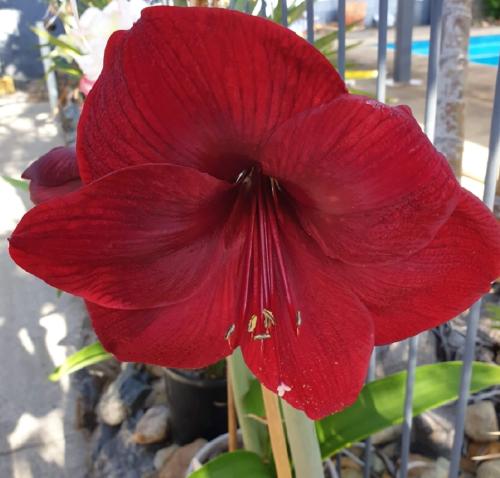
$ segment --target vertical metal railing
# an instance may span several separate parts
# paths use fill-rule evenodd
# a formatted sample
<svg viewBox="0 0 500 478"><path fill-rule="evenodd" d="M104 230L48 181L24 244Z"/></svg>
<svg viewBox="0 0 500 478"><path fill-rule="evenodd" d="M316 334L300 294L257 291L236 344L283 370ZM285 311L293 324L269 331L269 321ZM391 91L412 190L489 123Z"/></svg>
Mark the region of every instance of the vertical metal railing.
<svg viewBox="0 0 500 478"><path fill-rule="evenodd" d="M281 22L284 27L288 27L288 11L287 0L281 0Z"/></svg>
<svg viewBox="0 0 500 478"><path fill-rule="evenodd" d="M388 1L389 0L380 0L379 5L379 18L378 33L377 56L377 66L378 74L377 76L376 91L377 100L384 103L386 99L386 81L387 71L386 66L387 44ZM363 477L368 478L371 476L372 460L372 440L370 436L365 442L365 446L363 459L364 463L363 472ZM375 380L376 364L376 349L374 349L369 364L367 376L367 382ZM345 39L343 45L344 51L342 56L345 58ZM341 52L339 51L338 58L341 58ZM339 32L342 30L339 24ZM345 21L345 11L343 20ZM345 24L343 29L345 33ZM341 46L339 41L339 50Z"/></svg>
<svg viewBox="0 0 500 478"><path fill-rule="evenodd" d="M387 39L388 17L388 0L380 0L379 5L378 43L377 54L377 67L378 75L377 73L376 96L378 101L382 102L386 102L386 88L387 66L386 67L387 59Z"/></svg>
<svg viewBox="0 0 500 478"><path fill-rule="evenodd" d="M307 39L309 43L313 44L314 42L314 0L306 0L306 10L307 32Z"/></svg>
<svg viewBox="0 0 500 478"><path fill-rule="evenodd" d="M339 0L338 3L337 20L338 18L338 37L337 68L339 73L344 80L345 78L345 67L346 45L346 0Z"/></svg>
<svg viewBox="0 0 500 478"><path fill-rule="evenodd" d="M435 0L431 8L431 24L427 79L427 84L425 104L425 113L424 128L427 135L432 142L434 140L435 121L437 106L437 92L438 72L442 26L442 4L443 0ZM407 369L406 392L404 407L404 415L402 439L400 469L399 478L406 478L408 474L408 467L413 411L413 398L415 377L418 355L418 336L408 339L408 360Z"/></svg>
<svg viewBox="0 0 500 478"><path fill-rule="evenodd" d="M54 69L52 68L52 63L50 59L50 48L48 44L39 37L38 39L46 81L47 91L51 115L56 112L58 105L58 91L56 75ZM40 30L44 30L44 26L43 22L37 22L36 27Z"/></svg>
<svg viewBox="0 0 500 478"><path fill-rule="evenodd" d="M363 459L364 463L363 470L363 478L370 478L371 474L372 462L372 438L368 437L364 443L364 448ZM369 383L375 379L376 371L376 348L374 348L371 355L368 370L366 382Z"/></svg>
<svg viewBox="0 0 500 478"><path fill-rule="evenodd" d="M410 441L412 425L413 411L413 398L418 351L418 336L414 336L407 340L408 348L408 355L407 372L405 396L404 406L402 435L401 448L401 457L399 478L407 478L410 445Z"/></svg>
<svg viewBox="0 0 500 478"><path fill-rule="evenodd" d="M425 115L425 131L430 141L434 142L437 105L437 87L439 63L440 49L442 33L442 22L443 0L434 0L431 5L431 24L428 68L426 94Z"/></svg>

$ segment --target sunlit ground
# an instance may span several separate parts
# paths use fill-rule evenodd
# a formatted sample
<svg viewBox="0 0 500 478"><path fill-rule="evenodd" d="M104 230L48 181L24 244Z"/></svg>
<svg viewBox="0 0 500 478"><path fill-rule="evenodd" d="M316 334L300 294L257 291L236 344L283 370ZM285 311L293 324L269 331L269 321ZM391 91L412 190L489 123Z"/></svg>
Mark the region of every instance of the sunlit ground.
<svg viewBox="0 0 500 478"><path fill-rule="evenodd" d="M75 400L69 393L69 379L56 383L48 382L47 377L56 364L60 364L77 342L83 313L80 302L68 296L57 298L55 290L25 273L11 262L7 252L7 236L30 205L27 193L18 191L0 178L0 364L0 474L1 478L54 478L65 477L84 478L85 441L73 425ZM18 177L24 168L43 152L60 143L57 127L50 117L47 104L26 103L23 95L18 94L0 99L0 174Z"/></svg>

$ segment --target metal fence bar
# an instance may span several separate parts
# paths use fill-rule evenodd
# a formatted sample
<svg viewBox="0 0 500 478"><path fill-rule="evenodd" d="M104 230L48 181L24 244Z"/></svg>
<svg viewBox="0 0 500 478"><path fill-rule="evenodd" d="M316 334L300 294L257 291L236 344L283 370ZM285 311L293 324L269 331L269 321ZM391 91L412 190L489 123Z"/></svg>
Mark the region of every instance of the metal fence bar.
<svg viewBox="0 0 500 478"><path fill-rule="evenodd" d="M281 22L284 27L288 27L288 11L287 0L281 0Z"/></svg>
<svg viewBox="0 0 500 478"><path fill-rule="evenodd" d="M384 103L386 99L386 86L387 68L386 64L387 50L387 40L388 18L388 0L380 0L379 5L378 41L377 60L377 75L376 92L377 100Z"/></svg>
<svg viewBox="0 0 500 478"><path fill-rule="evenodd" d="M258 15L264 18L267 18L266 12L267 8L267 4L266 0L261 0L261 7Z"/></svg>
<svg viewBox="0 0 500 478"><path fill-rule="evenodd" d="M380 19L378 29L377 69L378 70L377 83L377 101L385 102L386 63L387 39L387 30L388 0L381 0L379 4L379 15ZM339 37L338 68L341 75L345 77L345 0L339 0L339 10L338 14L339 30ZM372 440L370 436L365 442L363 477L370 478L371 474L372 454ZM375 380L376 360L376 350L374 347L370 360L367 376L367 383ZM342 13L341 10L341 3L342 5Z"/></svg>
<svg viewBox="0 0 500 478"><path fill-rule="evenodd" d="M55 71L51 69L52 63L50 59L50 47L40 37L38 38L40 50L46 81L47 90L50 109L51 115L56 112L58 105L58 92L57 81ZM41 30L46 30L42 22L37 22L36 27Z"/></svg>
<svg viewBox="0 0 500 478"><path fill-rule="evenodd" d="M342 78L345 79L345 68L346 46L346 0L338 0L338 8L337 12L338 26L338 42L337 63L338 71Z"/></svg>
<svg viewBox="0 0 500 478"><path fill-rule="evenodd" d="M335 457L335 467L337 474L338 478L342 478L341 456L340 452L339 451Z"/></svg>
<svg viewBox="0 0 500 478"><path fill-rule="evenodd" d="M412 43L413 21L415 5L415 0L398 0L397 14L396 43L394 61L394 80L397 82L409 83L411 79L411 65L412 55L411 51Z"/></svg>
<svg viewBox="0 0 500 478"><path fill-rule="evenodd" d="M363 478L370 478L371 474L372 456L372 438L370 437L365 440L364 459ZM371 356L366 381L367 383L372 381L375 379L376 361L376 348L374 348Z"/></svg>
<svg viewBox="0 0 500 478"><path fill-rule="evenodd" d="M498 66L494 103L494 107L492 117L490 133L489 152L485 182L485 188L483 198L486 205L493 211L495 201L497 177L500 165L500 61Z"/></svg>
<svg viewBox="0 0 500 478"><path fill-rule="evenodd" d="M408 473L408 463L410 447L410 439L412 426L414 386L418 352L418 336L414 336L407 341L408 343L409 352L407 368L406 391L404 407L403 436L402 434L401 455L400 478L406 478Z"/></svg>
<svg viewBox="0 0 500 478"><path fill-rule="evenodd" d="M307 39L310 44L314 43L314 0L306 0L306 9L307 15L306 13L307 21Z"/></svg>
<svg viewBox="0 0 500 478"><path fill-rule="evenodd" d="M434 135L437 104L437 90L438 72L442 27L442 10L443 0L437 0L432 3L431 20L431 28L427 78L424 128L430 140L433 141ZM410 441L412 425L412 412L415 375L417 365L418 347L418 335L408 340L409 355L407 369L406 393L404 407L404 416L401 452L400 478L406 478L408 473L408 463L410 448Z"/></svg>
<svg viewBox="0 0 500 478"><path fill-rule="evenodd" d="M436 117L437 105L437 91L440 51L442 32L442 22L443 0L434 0L431 5L431 17L430 40L428 66L426 95L425 112L425 132L432 143L434 141Z"/></svg>
<svg viewBox="0 0 500 478"><path fill-rule="evenodd" d="M465 345L465 353L464 353L459 396L456 407L455 433L454 438L451 456L451 461L449 473L449 478L457 478L459 473L462 446L463 442L464 423L466 408L469 396L469 389L472 372L472 364L475 353L475 343L480 315L481 303L481 299L472 306L470 311L467 326L467 331Z"/></svg>
<svg viewBox="0 0 500 478"><path fill-rule="evenodd" d="M451 457L451 461L449 475L450 478L457 478L460 470L460 461L463 442L464 424L467 403L469 396L469 391L472 372L472 363L475 353L475 344L480 316L481 304L481 299L472 306L469 315L460 387L456 410L455 433ZM500 64L497 73L496 88L490 134L489 152L483 199L487 207L493 210L496 191L496 181L500 163Z"/></svg>

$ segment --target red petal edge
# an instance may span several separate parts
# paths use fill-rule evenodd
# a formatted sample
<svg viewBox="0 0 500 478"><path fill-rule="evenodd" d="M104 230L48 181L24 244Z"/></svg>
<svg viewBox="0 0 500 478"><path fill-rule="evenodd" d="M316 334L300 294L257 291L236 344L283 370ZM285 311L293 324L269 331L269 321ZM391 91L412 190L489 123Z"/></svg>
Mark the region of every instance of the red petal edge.
<svg viewBox="0 0 500 478"><path fill-rule="evenodd" d="M77 164L75 148L67 147L58 147L54 148L34 162L23 172L22 178L30 180L29 190L31 199L34 204L38 204L74 191L80 188L82 184Z"/></svg>

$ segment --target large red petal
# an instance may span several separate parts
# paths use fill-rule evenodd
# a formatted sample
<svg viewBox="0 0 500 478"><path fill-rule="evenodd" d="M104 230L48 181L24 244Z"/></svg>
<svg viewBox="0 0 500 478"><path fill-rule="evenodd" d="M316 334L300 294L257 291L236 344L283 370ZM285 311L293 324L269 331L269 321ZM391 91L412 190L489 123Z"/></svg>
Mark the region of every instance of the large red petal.
<svg viewBox="0 0 500 478"><path fill-rule="evenodd" d="M67 147L57 147L54 148L34 162L23 172L22 177L29 180L30 197L33 203L38 204L79 189L82 185L77 164L75 148Z"/></svg>
<svg viewBox="0 0 500 478"><path fill-rule="evenodd" d="M103 72L86 99L79 126L78 143L78 158L83 178L86 182L128 165L157 162L168 162L193 167L221 178L232 179L253 160L260 146L278 126L297 113L329 101L346 91L342 80L321 53L291 31L267 20L224 9L153 7L143 10L141 18L130 31L114 33L108 44Z"/></svg>
<svg viewBox="0 0 500 478"><path fill-rule="evenodd" d="M114 308L137 309L164 305L184 299L193 293L206 278L213 264L223 260L228 251L221 234L222 226L232 205L233 189L231 185L190 168L168 165L142 165L128 168L109 175L71 194L37 206L24 216L10 239L10 255L20 266L54 286L101 305Z"/></svg>
<svg viewBox="0 0 500 478"><path fill-rule="evenodd" d="M91 303L87 303L93 326L104 347L122 361L155 364L168 367L185 368L195 368L207 366L230 354L236 344L225 337L237 317L241 312L241 284L236 280L239 254L239 250L226 260L214 262L211 269L207 273L207 278L189 299L171 305L145 310L122 310L105 308Z"/></svg>
<svg viewBox="0 0 500 478"><path fill-rule="evenodd" d="M436 151L406 107L389 107L365 97L344 95L330 103L295 117L276 132L261 159L266 173L279 179L283 186L296 201L297 212L304 228L318 242L325 254L350 263L367 263L386 262L410 255L428 244L456 207L459 196L459 186L445 158Z"/></svg>
<svg viewBox="0 0 500 478"><path fill-rule="evenodd" d="M283 256L289 288L293 297L293 305L300 313L302 325L298 326L296 316L290 314L290 309L285 300L284 283L276 282L278 289L272 309L275 317L275 325L269 329L270 338L264 340L247 332L247 324L239 324L243 332L238 336L246 363L261 382L272 391L284 393L284 399L296 408L304 410L310 418L318 419L342 409L355 401L365 381L369 359L373 346L373 324L369 311L341 278L324 273L335 267L334 261L324 257L315 245L286 219L280 225L283 244Z"/></svg>
<svg viewBox="0 0 500 478"><path fill-rule="evenodd" d="M490 283L500 275L500 228L494 217L479 200L464 190L456 210L428 246L412 256L393 264L356 267L348 266L341 275L350 284L373 314L377 345L401 340L449 320L467 308L489 290Z"/></svg>

